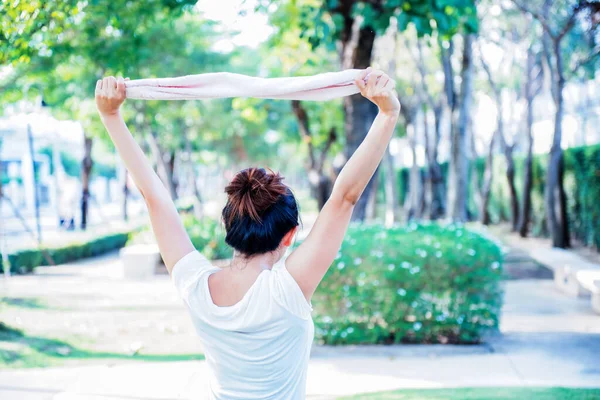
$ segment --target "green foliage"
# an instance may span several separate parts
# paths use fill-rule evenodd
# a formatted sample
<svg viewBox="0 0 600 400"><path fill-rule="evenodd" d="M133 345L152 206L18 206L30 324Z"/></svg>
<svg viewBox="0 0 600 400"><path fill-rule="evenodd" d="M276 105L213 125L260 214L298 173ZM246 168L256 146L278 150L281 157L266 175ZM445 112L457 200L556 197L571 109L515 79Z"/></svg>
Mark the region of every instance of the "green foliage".
<svg viewBox="0 0 600 400"><path fill-rule="evenodd" d="M179 208L184 226L195 248L206 257L210 260L218 260L231 258L233 253L231 248L225 242L225 232L221 223L217 220L205 217L199 220L191 213L187 213L188 209L184 204ZM128 244L155 241L149 226L145 229L132 236Z"/></svg>
<svg viewBox="0 0 600 400"><path fill-rule="evenodd" d="M502 272L502 252L497 244L460 226L418 225L412 224L388 229L378 226L355 225L349 229L339 253L313 298L315 312L316 335L320 343L333 344L400 343L479 343L485 333L497 329L502 298L500 283Z"/></svg>
<svg viewBox="0 0 600 400"><path fill-rule="evenodd" d="M573 148L564 152L565 170L565 189L567 193L568 216L571 230L573 237L583 244L600 249L600 198L600 144L596 146Z"/></svg>
<svg viewBox="0 0 600 400"><path fill-rule="evenodd" d="M600 196L600 145L571 148L564 150L564 183L567 200L569 227L573 238L578 242L584 245L600 249L600 205L597 200ZM547 155L538 155L533 157L532 211L531 226L531 233L538 236L546 236L544 195L547 163ZM510 197L505 176L505 162L503 157L497 157L494 161L494 179L490 204L490 213L493 223L510 219ZM523 156L515 158L515 181L520 200L522 195L525 160ZM483 176L483 167L479 166L477 172L479 176Z"/></svg>
<svg viewBox="0 0 600 400"><path fill-rule="evenodd" d="M404 31L410 25L414 26L419 36L430 35L436 30L442 37L450 37L462 29L468 32L478 32L478 20L475 2L471 0L458 1L454 0L440 0L424 2L419 0L369 1L317 1L311 0L276 2L272 0L262 0L259 8L265 10L270 9L269 5L276 4L271 20L272 24L281 28L280 35L285 31L290 29L299 31L299 38L307 40L314 48L322 46L334 49L336 40L347 34L350 28L347 24L351 24L355 17L363 16L363 23L362 28L373 29L380 35L386 30L392 17L397 18L399 31Z"/></svg>
<svg viewBox="0 0 600 400"><path fill-rule="evenodd" d="M77 177L80 175L81 165L77 160L77 159L70 154L64 151L60 151L61 164L66 174L73 177ZM52 155L52 149L50 146L46 146L36 151L40 154L46 155L49 160L49 173L54 175L54 161Z"/></svg>
<svg viewBox="0 0 600 400"><path fill-rule="evenodd" d="M600 398L600 389L574 388L550 387L546 388L528 387L478 387L474 388L457 388L435 389L411 389L388 392L373 393L340 398L339 400L495 400L516 399L539 400L591 400Z"/></svg>
<svg viewBox="0 0 600 400"><path fill-rule="evenodd" d="M232 250L225 242L225 231L223 226L217 221L213 219L207 218L200 220L189 214L183 216L183 222L186 229L195 248L203 254L209 259L213 260L222 259L227 259L232 257Z"/></svg>
<svg viewBox="0 0 600 400"><path fill-rule="evenodd" d="M119 249L125 245L131 233L127 232L123 233L116 233L93 239L87 242L74 242L63 246L45 249L56 264L61 264L78 260L84 258L97 256L113 250ZM25 274L31 272L36 267L47 265L45 258L41 250L37 249L29 249L16 252L8 256L11 273ZM0 271L3 271L1 264Z"/></svg>
<svg viewBox="0 0 600 400"><path fill-rule="evenodd" d="M81 172L81 163L74 157L71 154L64 151L60 151L60 157L63 169L68 176L79 177ZM116 178L116 170L114 166L103 164L96 161L93 166L92 173L96 176L107 178L107 179ZM47 156L49 160L49 173L54 175L54 161L52 155L52 149L50 146L46 146L36 151L40 154L43 154Z"/></svg>
<svg viewBox="0 0 600 400"><path fill-rule="evenodd" d="M600 205L598 201L600 194L600 145L570 148L564 151L564 182L567 199L568 216L572 237L583 245L600 249ZM532 210L530 231L535 236L547 236L545 217L544 195L547 163L547 155L534 155L532 165L533 174L532 187ZM510 196L505 173L507 166L503 155L497 155L494 159L493 166L494 172L489 207L489 211L492 223L510 220ZM522 197L525 158L522 154L514 157L515 165L515 183L520 201ZM398 170L398 178L401 203L409 190L409 167ZM473 162L476 172L478 182L482 182L485 166L485 161L482 157ZM469 213L473 219L478 218L479 211L472 201L469 205ZM443 178L447 179L448 163L441 163ZM477 188L471 187L471 193Z"/></svg>
<svg viewBox="0 0 600 400"><path fill-rule="evenodd" d="M47 1L37 0L19 1L1 0L0 5L0 66L9 63L26 63L30 61L32 56L45 51L55 45L59 36L63 32L66 23L79 14L82 3L74 0L61 0Z"/></svg>

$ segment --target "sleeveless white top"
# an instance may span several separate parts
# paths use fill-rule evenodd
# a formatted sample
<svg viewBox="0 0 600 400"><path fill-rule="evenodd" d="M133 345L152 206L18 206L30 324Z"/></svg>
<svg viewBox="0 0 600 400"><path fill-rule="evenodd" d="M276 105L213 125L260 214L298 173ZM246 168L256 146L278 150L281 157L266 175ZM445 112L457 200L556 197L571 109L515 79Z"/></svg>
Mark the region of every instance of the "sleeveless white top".
<svg viewBox="0 0 600 400"><path fill-rule="evenodd" d="M305 399L307 367L315 328L311 316L312 308L297 283L282 263L262 272L240 302L232 306L220 307L213 303L208 286L208 277L221 269L212 265L200 252L195 251L183 257L173 268L172 279L187 307L203 345L209 372L211 399L244 400L261 399L286 400Z"/></svg>

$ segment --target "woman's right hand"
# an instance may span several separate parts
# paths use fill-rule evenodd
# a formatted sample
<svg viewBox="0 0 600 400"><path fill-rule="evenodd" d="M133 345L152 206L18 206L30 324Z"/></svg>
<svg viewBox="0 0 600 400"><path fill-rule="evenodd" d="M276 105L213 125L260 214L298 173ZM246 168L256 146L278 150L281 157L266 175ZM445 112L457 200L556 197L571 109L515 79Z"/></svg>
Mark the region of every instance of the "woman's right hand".
<svg viewBox="0 0 600 400"><path fill-rule="evenodd" d="M97 81L95 93L95 99L98 111L101 115L106 116L114 115L118 114L120 106L124 101L126 97L125 81L129 79L117 78L110 76Z"/></svg>
<svg viewBox="0 0 600 400"><path fill-rule="evenodd" d="M362 95L377 105L380 111L385 114L398 116L400 109L400 105L397 94L395 90L395 81L382 71L373 69L369 67L363 70L355 80L355 82L359 89Z"/></svg>

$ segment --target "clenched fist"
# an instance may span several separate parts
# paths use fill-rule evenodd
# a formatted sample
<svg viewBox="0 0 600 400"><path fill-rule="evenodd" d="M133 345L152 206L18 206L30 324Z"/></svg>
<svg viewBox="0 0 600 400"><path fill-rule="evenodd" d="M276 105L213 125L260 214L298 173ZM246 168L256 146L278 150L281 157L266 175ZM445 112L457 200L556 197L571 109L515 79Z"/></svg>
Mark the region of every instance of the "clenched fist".
<svg viewBox="0 0 600 400"><path fill-rule="evenodd" d="M360 90L362 95L378 106L380 112L392 115L398 115L400 109L400 105L395 88L395 81L382 71L373 69L369 67L358 76L355 81Z"/></svg>
<svg viewBox="0 0 600 400"><path fill-rule="evenodd" d="M104 116L114 115L118 113L120 106L124 101L126 97L125 81L129 79L117 78L110 76L97 81L95 92L95 98L97 107L100 114Z"/></svg>

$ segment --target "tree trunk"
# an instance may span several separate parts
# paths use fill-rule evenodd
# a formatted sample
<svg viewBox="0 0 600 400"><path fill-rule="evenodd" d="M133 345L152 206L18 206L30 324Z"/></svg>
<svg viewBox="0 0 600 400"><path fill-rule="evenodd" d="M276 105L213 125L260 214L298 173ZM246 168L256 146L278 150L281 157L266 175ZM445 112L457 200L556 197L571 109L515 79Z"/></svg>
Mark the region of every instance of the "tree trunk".
<svg viewBox="0 0 600 400"><path fill-rule="evenodd" d="M531 196L533 177L533 152L533 137L532 132L533 116L532 118L533 110L532 99L527 99L527 153L525 161L522 200L521 210L519 219L518 230L521 237L527 237L530 222L531 208Z"/></svg>
<svg viewBox="0 0 600 400"><path fill-rule="evenodd" d="M81 176L82 186L81 211L81 229L84 230L87 228L88 216L89 202L90 192L89 188L90 180L90 176L93 165L92 154L91 156L93 142L92 138L85 136L84 141L84 156L82 162Z"/></svg>
<svg viewBox="0 0 600 400"><path fill-rule="evenodd" d="M399 221L400 215L398 189L396 173L393 163L393 159L388 147L384 156L384 183L386 203L385 224L388 227L392 226L395 222Z"/></svg>
<svg viewBox="0 0 600 400"><path fill-rule="evenodd" d="M561 145L562 137L562 123L564 112L564 90L565 82L562 56L560 48L560 40L554 40L553 46L555 54L556 65L553 83L555 86L554 95L555 109L555 126L552 147L551 146L546 182L545 201L548 229L552 237L552 243L554 247L565 248L570 247L570 240L568 226L566 204L566 195L564 190L563 181L564 166L563 163L563 153Z"/></svg>
<svg viewBox="0 0 600 400"><path fill-rule="evenodd" d="M467 156L468 136L468 131L472 99L473 75L473 60L472 55L473 34L466 34L464 37L464 42L461 77L462 81L458 109L454 111L451 133L451 153L449 170L448 203L448 212L449 216L453 221L464 222L467 220L468 175L468 160Z"/></svg>
<svg viewBox="0 0 600 400"><path fill-rule="evenodd" d="M518 195L516 190L515 179L515 170L513 154L513 145L505 146L505 155L507 166L506 175L508 183L510 196L511 218L511 229L513 232L517 231L519 216L519 206Z"/></svg>
<svg viewBox="0 0 600 400"><path fill-rule="evenodd" d="M433 111L434 123L434 132L432 140L430 140L426 115L426 111L424 116L425 145L428 170L426 177L424 193L425 202L424 213L429 219L434 220L443 216L445 212L445 205L444 201L445 193L443 177L441 171L438 160L438 151L441 135L441 125L444 108L444 99L446 96L446 105L453 96L454 88L452 82L445 82L446 87L439 101L435 101L433 96L430 92L427 82L427 76L428 74L424 59L420 38L417 42L418 57L413 57L416 66L419 71L423 97L429 107ZM452 69L448 58L451 47L449 51L443 50L442 55L442 62L445 74L452 74ZM407 40L406 46L409 50L410 44Z"/></svg>
<svg viewBox="0 0 600 400"><path fill-rule="evenodd" d="M166 188L169 190L172 200L177 200L177 195L176 186L173 177L174 159L174 155L170 153L170 157L168 161L165 160L164 153L165 153L158 142L158 139L153 131L150 131L147 136L150 147L157 165L157 170L158 174Z"/></svg>
<svg viewBox="0 0 600 400"><path fill-rule="evenodd" d="M477 152L475 140L475 134L470 134L470 159L469 166L470 190L469 192L475 206L476 213L477 212L481 211L483 203L483 195L482 197L483 189L479 178L476 164L472 160L479 158L479 154ZM467 221L475 220L472 211L468 208L467 211ZM473 128L472 123L469 127L469 131L472 132Z"/></svg>
<svg viewBox="0 0 600 400"><path fill-rule="evenodd" d="M126 168L125 167L123 174L122 190L123 192L122 213L123 219L124 221L128 221L128 200L130 189L129 191L128 180L128 172Z"/></svg>
<svg viewBox="0 0 600 400"><path fill-rule="evenodd" d="M381 179L381 170L382 169L378 168L375 175L373 177L373 186L368 199L366 211L366 218L368 221L372 221L376 218L377 214L377 193L379 188L379 184Z"/></svg>
<svg viewBox="0 0 600 400"><path fill-rule="evenodd" d="M482 224L487 225L491 223L489 212L489 202L490 198L491 188L493 177L493 154L495 142L495 137L499 134L497 130L493 135L490 142L489 149L487 154L481 194L481 200L480 216Z"/></svg>
<svg viewBox="0 0 600 400"><path fill-rule="evenodd" d="M434 108L435 128L434 132L433 143L431 144L429 164L429 172L431 184L431 200L429 213L429 217L431 220L435 220L444 216L445 212L445 184L442 172L438 159L439 146L441 141L441 128L443 108L440 104Z"/></svg>
<svg viewBox="0 0 600 400"><path fill-rule="evenodd" d="M526 104L527 102L526 113L527 152L524 167L523 189L522 194L522 200L518 227L518 231L521 237L527 237L530 222L531 210L531 196L533 177L533 104L536 93L533 87L534 83L533 71L535 66L535 57L532 51L528 50L526 72L527 76L525 90Z"/></svg>
<svg viewBox="0 0 600 400"><path fill-rule="evenodd" d="M195 166L192 160L192 146L186 131L184 133L185 148L187 153L188 158L189 170L189 178L191 182L193 193L193 208L195 217L199 220L203 217L203 212L202 197L198 186L197 177Z"/></svg>
<svg viewBox="0 0 600 400"><path fill-rule="evenodd" d="M413 162L410 170L409 179L409 191L405 205L406 209L406 219L409 220L420 219L422 215L423 195L421 173L417 160L416 145L416 128L413 121L407 123L407 135L410 145Z"/></svg>
<svg viewBox="0 0 600 400"><path fill-rule="evenodd" d="M308 175L308 179L311 189L311 194L317 202L318 209L321 210L330 196L333 184L331 178L324 174L324 166L327 155L332 144L336 141L337 137L336 131L333 127L329 133L328 140L321 150L320 157L317 157L317 151L313 143L308 115L301 102L297 100L291 102L293 111L298 123L300 135L303 141L307 144L309 160L305 165Z"/></svg>
<svg viewBox="0 0 600 400"><path fill-rule="evenodd" d="M171 192L171 195L174 200L178 198L177 190L178 186L178 181L175 169L176 159L176 151L172 151L168 154L167 167L168 167L167 171L167 175L169 184L169 188Z"/></svg>
<svg viewBox="0 0 600 400"><path fill-rule="evenodd" d="M426 162L423 180L423 194L422 217L429 216L431 213L431 209L433 193L433 188L430 170L430 163L432 156L432 151L431 147L426 103L423 103L423 132L425 155Z"/></svg>
<svg viewBox="0 0 600 400"><path fill-rule="evenodd" d="M495 82L491 71L488 65L482 57L481 59L482 65L486 73L490 85L492 89L497 110L497 132L500 145L506 161L506 174L510 197L511 219L511 227L512 231L516 231L518 227L519 215L519 203L515 183L515 169L513 153L514 143L509 145L506 140L504 122L504 110L502 100L501 91Z"/></svg>
<svg viewBox="0 0 600 400"><path fill-rule="evenodd" d="M450 39L448 43L448 48L446 49L440 41L440 49L441 63L443 68L444 76L444 89L447 108L448 107L452 113L455 109L456 103L456 93L454 81L454 73L452 65L452 57L454 49L452 39Z"/></svg>
<svg viewBox="0 0 600 400"><path fill-rule="evenodd" d="M320 211L324 206L328 199L331 193L332 185L331 179L327 176L322 173L315 170L312 170L308 173L313 175L313 178L309 180L311 187L312 194L317 202L318 208Z"/></svg>
<svg viewBox="0 0 600 400"><path fill-rule="evenodd" d="M359 94L344 98L346 144L344 150L345 160L349 159L363 141L377 114L377 107L370 101ZM366 69L371 63L372 50L376 34L371 28L359 28L360 24L355 20L348 20L346 24L346 31L342 39L342 54L343 68ZM366 208L370 193L373 188L373 179L371 179L355 206L351 220L364 221Z"/></svg>

